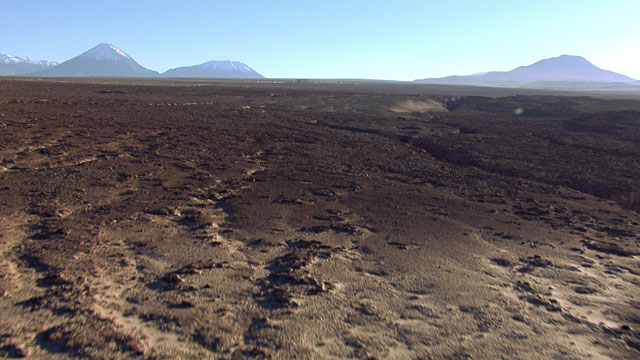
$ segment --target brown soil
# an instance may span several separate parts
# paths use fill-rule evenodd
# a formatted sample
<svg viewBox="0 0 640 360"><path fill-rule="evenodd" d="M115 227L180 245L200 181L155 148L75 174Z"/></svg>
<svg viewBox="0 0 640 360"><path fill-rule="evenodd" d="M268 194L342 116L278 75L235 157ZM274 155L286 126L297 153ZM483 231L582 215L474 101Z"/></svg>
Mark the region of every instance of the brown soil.
<svg viewBox="0 0 640 360"><path fill-rule="evenodd" d="M637 359L640 355L640 210L640 101L540 95L491 97L467 96L461 89L348 82L344 84L93 80L18 80L0 79L0 357L67 358L232 358Z"/></svg>

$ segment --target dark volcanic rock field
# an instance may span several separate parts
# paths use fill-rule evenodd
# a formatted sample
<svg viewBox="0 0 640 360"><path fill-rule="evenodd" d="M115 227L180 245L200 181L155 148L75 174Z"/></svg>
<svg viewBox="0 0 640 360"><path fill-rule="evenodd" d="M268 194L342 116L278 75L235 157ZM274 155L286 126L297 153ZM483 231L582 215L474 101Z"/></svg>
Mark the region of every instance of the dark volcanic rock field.
<svg viewBox="0 0 640 360"><path fill-rule="evenodd" d="M638 359L640 349L640 101L540 94L492 96L468 96L462 88L373 83L285 83L92 80L18 80L0 79L0 356L64 359L76 356L103 359L138 358L231 358Z"/></svg>

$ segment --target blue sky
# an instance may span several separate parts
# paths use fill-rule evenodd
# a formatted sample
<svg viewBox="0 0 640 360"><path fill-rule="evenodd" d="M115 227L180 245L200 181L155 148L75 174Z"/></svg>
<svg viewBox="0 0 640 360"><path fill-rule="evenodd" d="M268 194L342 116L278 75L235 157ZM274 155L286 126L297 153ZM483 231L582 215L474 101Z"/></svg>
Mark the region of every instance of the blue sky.
<svg viewBox="0 0 640 360"><path fill-rule="evenodd" d="M478 1L452 0L448 1L308 0L219 1L115 0L106 1L88 0L26 0L16 1L2 0L0 19L3 29L0 33L0 53L50 60L63 61L78 55L101 42L109 42L124 50L145 67L162 72L173 67L199 64L209 60L238 60L246 63L267 77L314 78L360 78L404 80L497 70L508 70L546 58L567 54L583 56L599 67L640 79L640 0L556 0L516 1L488 0Z"/></svg>

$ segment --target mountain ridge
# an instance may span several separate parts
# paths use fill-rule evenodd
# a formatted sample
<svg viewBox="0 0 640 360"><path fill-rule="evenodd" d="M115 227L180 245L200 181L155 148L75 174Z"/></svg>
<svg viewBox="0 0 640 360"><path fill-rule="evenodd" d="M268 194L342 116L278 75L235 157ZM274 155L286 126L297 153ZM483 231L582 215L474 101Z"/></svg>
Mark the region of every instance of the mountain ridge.
<svg viewBox="0 0 640 360"><path fill-rule="evenodd" d="M635 80L627 76L607 70L600 69L581 56L569 55L555 57L541 60L529 65L518 67L510 71L494 71L464 76L457 75L438 78L417 79L416 82L448 84L473 85L508 86L514 86L545 82L584 82L607 83L633 83Z"/></svg>
<svg viewBox="0 0 640 360"><path fill-rule="evenodd" d="M54 61L32 59L28 57L13 56L9 54L0 54L0 75L18 75L43 70L58 65L58 63Z"/></svg>

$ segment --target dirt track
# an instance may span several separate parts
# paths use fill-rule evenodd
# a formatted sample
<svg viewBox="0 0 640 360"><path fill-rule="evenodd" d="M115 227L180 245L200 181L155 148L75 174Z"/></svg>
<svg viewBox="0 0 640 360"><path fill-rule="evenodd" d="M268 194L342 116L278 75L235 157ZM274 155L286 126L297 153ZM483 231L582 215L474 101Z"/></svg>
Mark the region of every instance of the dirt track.
<svg viewBox="0 0 640 360"><path fill-rule="evenodd" d="M640 206L640 101L533 95L491 98L464 96L454 87L429 93L430 88L372 85L259 84L226 82L29 81L0 80L0 356L123 358L382 358L637 359L640 355ZM522 116L512 111L523 106Z"/></svg>

